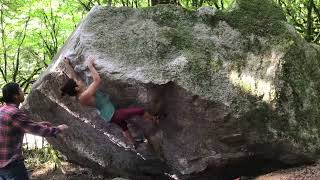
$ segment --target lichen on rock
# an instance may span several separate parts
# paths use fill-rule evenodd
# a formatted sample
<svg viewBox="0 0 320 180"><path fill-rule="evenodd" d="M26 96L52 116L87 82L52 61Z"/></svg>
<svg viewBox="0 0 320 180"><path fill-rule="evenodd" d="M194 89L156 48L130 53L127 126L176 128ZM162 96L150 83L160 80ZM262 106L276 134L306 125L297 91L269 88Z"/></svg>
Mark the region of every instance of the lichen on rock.
<svg viewBox="0 0 320 180"><path fill-rule="evenodd" d="M172 5L161 5L140 9L105 7L96 6L79 25L60 51L55 57L54 62L33 87L25 106L31 113L45 120L68 123L71 128L62 140L51 140L52 144L66 154L68 158L81 164L89 163L111 173L123 175L146 174L159 175L169 171L182 176L201 176L207 173L217 174L231 167L241 167L249 162L256 168L267 165L258 160L288 164L305 163L316 159L316 154L319 150L319 100L320 73L319 68L320 50L319 46L307 43L286 23L284 14L272 1L248 0L237 0L228 11L214 10L203 13L188 10ZM112 101L117 107L140 106L160 115L160 126L156 129L146 130L149 148L142 153L148 157L143 161L138 155L122 146L125 142L117 126L103 124L93 109L82 107L71 98L59 98L59 88L66 78L60 65L63 56L73 54L71 63L79 69L79 75L85 79L90 79L88 71L83 62L90 55L97 57L96 66L103 80L102 90L110 95ZM68 146L60 146L61 141L70 142ZM46 104L38 109L40 103Z"/></svg>

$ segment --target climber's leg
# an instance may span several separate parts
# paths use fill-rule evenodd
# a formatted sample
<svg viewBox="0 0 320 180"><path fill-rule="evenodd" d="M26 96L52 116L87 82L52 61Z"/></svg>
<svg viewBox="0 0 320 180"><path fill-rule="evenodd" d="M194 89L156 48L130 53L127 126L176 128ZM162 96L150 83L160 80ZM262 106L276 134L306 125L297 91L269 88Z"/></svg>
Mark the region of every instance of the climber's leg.
<svg viewBox="0 0 320 180"><path fill-rule="evenodd" d="M158 125L159 123L159 118L150 114L149 112L145 111L143 115L143 119L146 121L151 121L153 124Z"/></svg>
<svg viewBox="0 0 320 180"><path fill-rule="evenodd" d="M117 110L116 110L111 120L111 122L117 124L122 130L123 134L129 142L130 143L135 146L135 148L137 147L137 143L134 139L132 135L128 129L127 123L126 120L138 113L138 111L133 109L119 109ZM139 113L141 113L140 111Z"/></svg>
<svg viewBox="0 0 320 180"><path fill-rule="evenodd" d="M126 120L127 120L135 116L142 116L144 120L154 122L155 119L156 118L147 112L142 108L123 108L121 109L116 110L111 120L111 122L116 124L121 127L123 131L123 135L127 138L129 142L135 145L135 147L140 143L144 142L141 140L135 141L132 135L128 129Z"/></svg>
<svg viewBox="0 0 320 180"><path fill-rule="evenodd" d="M127 120L135 116L142 116L145 121L150 122L150 121L155 124L158 124L159 122L157 117L151 115L150 113L146 111L142 108L133 107L135 108L133 108L125 108L119 109L116 111L116 115L121 119Z"/></svg>
<svg viewBox="0 0 320 180"><path fill-rule="evenodd" d="M128 129L121 132L123 133L123 134L126 138L131 144L135 145L135 141L132 136L129 130Z"/></svg>

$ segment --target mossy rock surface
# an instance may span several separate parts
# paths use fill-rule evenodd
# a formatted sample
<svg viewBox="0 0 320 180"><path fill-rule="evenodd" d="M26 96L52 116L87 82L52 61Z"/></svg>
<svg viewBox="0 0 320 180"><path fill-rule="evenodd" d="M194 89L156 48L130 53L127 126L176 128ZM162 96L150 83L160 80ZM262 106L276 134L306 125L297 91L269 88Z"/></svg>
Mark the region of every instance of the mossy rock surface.
<svg viewBox="0 0 320 180"><path fill-rule="evenodd" d="M33 91L29 96L25 108L38 117L56 122L62 122L57 118L50 119L48 112L60 114L60 118L72 116L72 121L64 120L71 125L71 133L64 138L65 143L70 141L72 145L61 147L58 139L52 142L56 147L64 152L69 158L82 164L90 162L109 172L128 175L137 174L160 174L168 170L182 176L204 175L209 172L219 174L228 167L242 167L249 162L257 169L266 163L259 164L260 160L289 164L298 164L316 160L320 142L319 131L320 103L319 99L320 77L320 47L306 42L286 23L284 13L270 0L237 0L226 12L208 8L192 11L170 5L162 5L140 9L105 7L98 6L92 9L86 18L82 21L61 50L56 56L54 62L33 87ZM110 95L112 101L117 107L140 106L161 115L159 127L150 131L146 130L149 143L153 150L145 150L144 153L150 155L148 161L142 161L136 154L127 151L121 146L117 147L111 137L118 139L119 144L125 144L120 130L115 126L104 126L92 109L85 109L78 104L72 104L73 99L59 99L59 88L65 79L60 64L63 56L69 56L79 75L85 79L90 79L88 70L83 64L85 58L90 55L97 56L96 66L103 79L102 90ZM92 127L98 124L108 135ZM46 104L37 109L41 100ZM64 110L67 106L74 114Z"/></svg>

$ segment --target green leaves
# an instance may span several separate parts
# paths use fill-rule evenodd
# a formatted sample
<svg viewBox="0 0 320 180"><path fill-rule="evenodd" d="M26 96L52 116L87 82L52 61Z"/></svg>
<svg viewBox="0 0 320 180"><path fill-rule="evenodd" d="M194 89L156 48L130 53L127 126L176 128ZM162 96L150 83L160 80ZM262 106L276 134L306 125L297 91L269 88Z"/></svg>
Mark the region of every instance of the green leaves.
<svg viewBox="0 0 320 180"><path fill-rule="evenodd" d="M24 1L20 0L8 1L1 0L0 9L0 79L0 86L12 81L20 83L26 92L31 82L32 83L39 73L51 63L53 57L74 29L82 17L83 11L78 2L59 0L46 0L42 1L36 0L30 0Z"/></svg>
<svg viewBox="0 0 320 180"><path fill-rule="evenodd" d="M282 8L286 15L288 22L293 25L300 34L309 42L313 42L319 44L320 44L320 1L314 0L277 0L277 1Z"/></svg>

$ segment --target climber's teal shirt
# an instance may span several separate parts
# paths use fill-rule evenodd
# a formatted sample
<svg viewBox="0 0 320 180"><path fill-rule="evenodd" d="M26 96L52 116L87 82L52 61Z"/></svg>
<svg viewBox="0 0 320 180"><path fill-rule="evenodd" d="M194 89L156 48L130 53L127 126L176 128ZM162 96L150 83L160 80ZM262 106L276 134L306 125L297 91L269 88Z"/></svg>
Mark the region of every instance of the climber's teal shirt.
<svg viewBox="0 0 320 180"><path fill-rule="evenodd" d="M96 107L98 111L99 112L101 117L108 122L110 121L115 111L115 109L113 105L110 101L108 96L103 94L102 92L97 91L95 95L95 97Z"/></svg>

